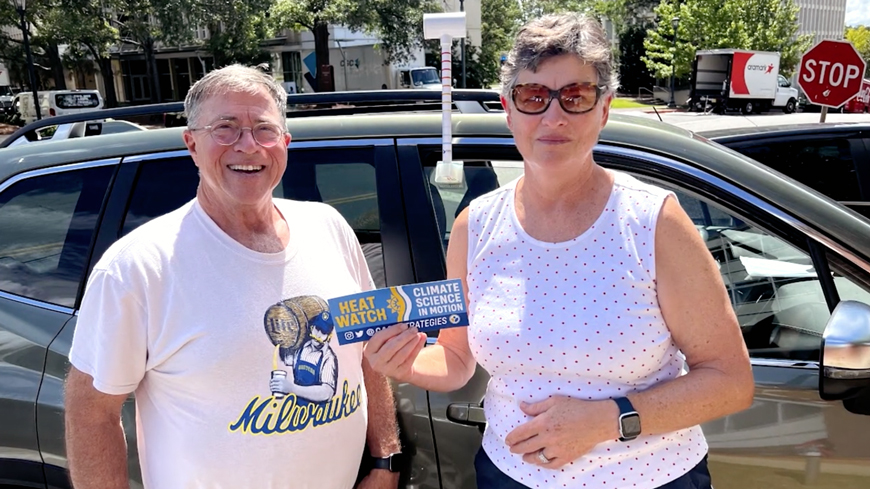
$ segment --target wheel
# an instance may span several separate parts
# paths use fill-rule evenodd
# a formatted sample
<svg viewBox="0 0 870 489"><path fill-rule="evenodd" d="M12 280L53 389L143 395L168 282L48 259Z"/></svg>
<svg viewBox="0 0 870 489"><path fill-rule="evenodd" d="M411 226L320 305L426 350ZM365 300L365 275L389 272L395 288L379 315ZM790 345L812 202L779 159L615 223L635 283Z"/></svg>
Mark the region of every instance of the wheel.
<svg viewBox="0 0 870 489"><path fill-rule="evenodd" d="M796 99L792 98L788 100L783 109L783 113L789 114L794 113L796 110Z"/></svg>
<svg viewBox="0 0 870 489"><path fill-rule="evenodd" d="M752 113L755 108L755 104L752 103L754 102L746 102L741 109L741 111L744 115L748 115L752 114Z"/></svg>

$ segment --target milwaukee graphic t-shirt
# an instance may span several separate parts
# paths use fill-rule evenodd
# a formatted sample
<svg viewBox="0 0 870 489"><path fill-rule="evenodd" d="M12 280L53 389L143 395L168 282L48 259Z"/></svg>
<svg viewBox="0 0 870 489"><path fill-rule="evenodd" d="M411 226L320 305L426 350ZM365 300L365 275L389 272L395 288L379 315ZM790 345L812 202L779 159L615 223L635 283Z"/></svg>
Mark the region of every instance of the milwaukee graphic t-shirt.
<svg viewBox="0 0 870 489"><path fill-rule="evenodd" d="M326 300L373 288L365 260L352 230L335 210L324 204L274 200L289 226L291 239L285 251L272 254L254 252L227 236L195 202L146 224L119 240L107 251L90 275L70 354L72 365L93 377L96 389L109 394L135 393L139 455L145 488L350 488L355 481L365 441L367 417L361 366L362 344L338 346Z"/></svg>

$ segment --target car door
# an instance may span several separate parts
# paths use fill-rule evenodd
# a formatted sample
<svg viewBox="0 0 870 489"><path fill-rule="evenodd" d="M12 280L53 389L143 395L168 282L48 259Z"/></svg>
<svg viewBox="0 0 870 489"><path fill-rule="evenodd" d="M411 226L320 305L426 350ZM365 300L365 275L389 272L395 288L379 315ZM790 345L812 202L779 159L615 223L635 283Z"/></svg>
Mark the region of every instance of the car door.
<svg viewBox="0 0 870 489"><path fill-rule="evenodd" d="M836 292L840 298L870 303L870 276L795 227L783 223L796 221L769 205L712 176L674 161L636 151L599 146L596 154L597 162L674 191L718 263L751 356L756 384L756 398L751 409L702 425L710 447L709 465L716 488L752 488L791 487L796 484L816 484L822 487L867 487L870 482L870 448L864 436L870 435L870 417L849 412L841 402L825 402L819 398L819 345L830 311L828 301L830 292L821 285L819 267L830 267ZM488 374L480 368L466 387L453 393L429 393L436 444L439 449L443 487L474 487L473 455L479 446L484 419L481 407ZM443 250L454 215L472 197L518 177L522 171L519 158L509 141L464 140L462 145L453 146L455 158L466 160L466 184L461 188L438 188L438 198L430 200L429 228L437 230L436 243ZM417 154L423 172L414 178L429 183L439 147L420 144ZM441 267L414 265L430 279L438 279ZM416 249L415 236L433 236L433 231L411 229L412 249ZM403 178L411 172L413 164L403 167Z"/></svg>
<svg viewBox="0 0 870 489"><path fill-rule="evenodd" d="M55 443L52 438L38 438L37 422L44 406L60 408L63 384L58 379L42 378L49 345L58 333L74 316L106 194L117 167L118 159L86 162L25 172L0 183L0 324L0 484L50 484L62 473L60 461L50 458L44 459L41 451Z"/></svg>

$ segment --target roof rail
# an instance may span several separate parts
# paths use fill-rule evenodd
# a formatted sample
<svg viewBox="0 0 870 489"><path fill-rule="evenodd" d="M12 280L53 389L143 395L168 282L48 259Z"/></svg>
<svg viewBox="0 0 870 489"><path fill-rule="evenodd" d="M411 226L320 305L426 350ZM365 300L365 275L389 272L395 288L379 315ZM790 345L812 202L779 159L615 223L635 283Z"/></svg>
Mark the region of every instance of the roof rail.
<svg viewBox="0 0 870 489"><path fill-rule="evenodd" d="M287 113L288 118L324 115L341 115L365 113L377 113L415 110L440 110L442 91L438 90L379 90L288 94L287 99L288 108ZM113 119L129 117L184 112L183 102L166 103L113 108L45 118L28 124L18 129L0 144L0 148L5 148L17 139L44 127L105 119ZM486 112L499 109L499 93L494 90L466 89L453 89L452 94L453 105L462 113L475 112Z"/></svg>

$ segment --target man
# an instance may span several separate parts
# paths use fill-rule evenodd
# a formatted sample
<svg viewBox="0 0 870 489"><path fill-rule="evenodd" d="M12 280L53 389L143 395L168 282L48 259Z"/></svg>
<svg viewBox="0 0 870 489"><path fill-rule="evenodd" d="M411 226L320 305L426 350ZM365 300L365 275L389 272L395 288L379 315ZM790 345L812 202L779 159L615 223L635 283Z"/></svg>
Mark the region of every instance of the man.
<svg viewBox="0 0 870 489"><path fill-rule="evenodd" d="M335 358L335 395L315 400L272 394L263 380L273 374L280 345L262 333L264 313L278 302L302 313L327 299L372 288L369 272L352 230L336 211L323 204L272 199L272 192L282 179L287 163L286 92L269 77L256 70L235 65L211 72L191 88L184 103L189 124L183 138L201 175L196 198L182 208L147 223L114 243L95 267L89 279L70 354L66 393L67 453L75 489L128 487L127 458L120 408L131 392L136 396L139 457L145 488L348 488L354 484L365 443L376 458L400 452L392 397L386 378L373 373L362 357L362 346L331 344ZM358 487L396 487L398 474L374 468Z"/></svg>

